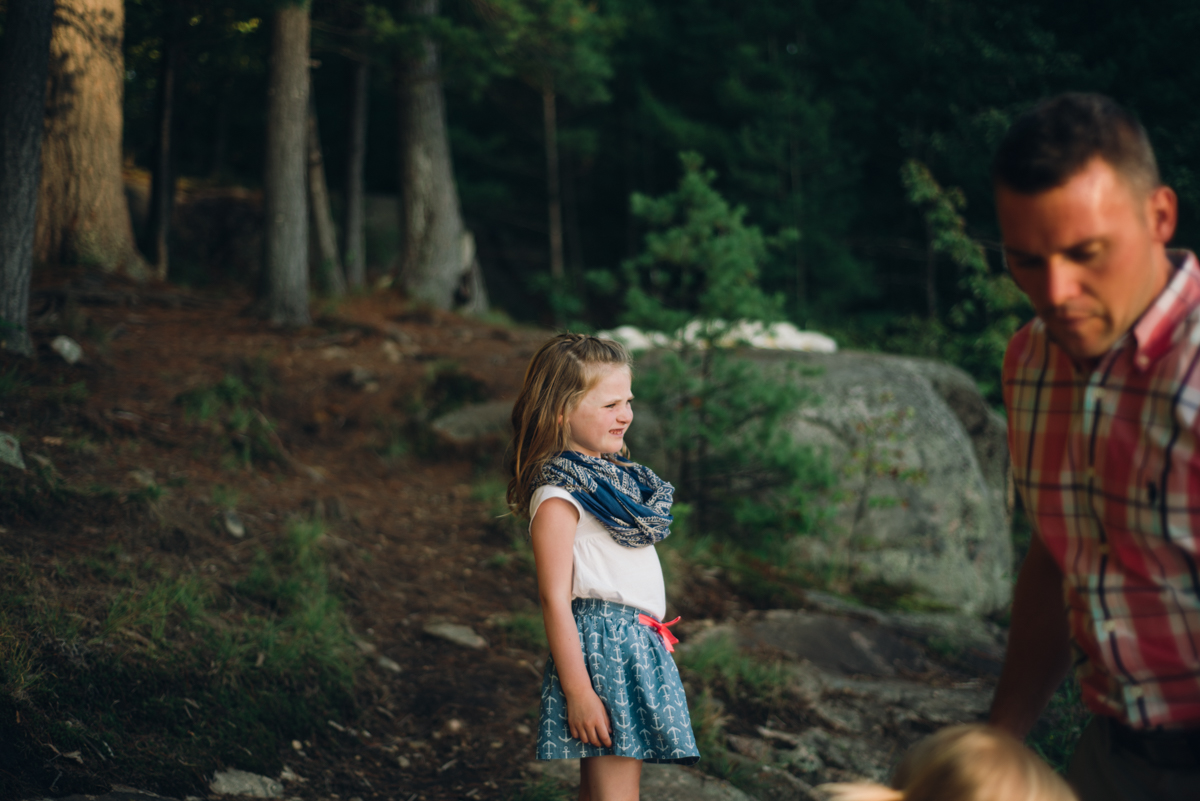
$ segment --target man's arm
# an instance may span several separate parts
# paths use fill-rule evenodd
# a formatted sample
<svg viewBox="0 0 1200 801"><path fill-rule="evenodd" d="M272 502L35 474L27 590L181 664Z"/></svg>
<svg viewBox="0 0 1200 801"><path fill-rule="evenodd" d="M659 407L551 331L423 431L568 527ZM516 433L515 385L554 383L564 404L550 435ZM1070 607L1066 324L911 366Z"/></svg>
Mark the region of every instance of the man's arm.
<svg viewBox="0 0 1200 801"><path fill-rule="evenodd" d="M1031 539L1030 549L1022 565L1014 593L1010 631L1005 661L992 704L989 722L1023 740L1036 722L1041 712L1069 670L1071 660L1068 625L1062 602L1063 580L1062 572L1036 532Z"/></svg>

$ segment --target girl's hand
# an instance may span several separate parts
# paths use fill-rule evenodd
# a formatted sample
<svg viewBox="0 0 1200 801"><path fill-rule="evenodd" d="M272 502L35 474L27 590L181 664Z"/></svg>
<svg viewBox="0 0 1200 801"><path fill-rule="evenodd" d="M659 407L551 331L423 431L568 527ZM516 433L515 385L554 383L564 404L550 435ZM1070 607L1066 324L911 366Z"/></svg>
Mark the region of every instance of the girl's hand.
<svg viewBox="0 0 1200 801"><path fill-rule="evenodd" d="M568 726L571 736L587 744L599 747L611 747L611 725L607 711L602 701L593 689L589 687L577 697L567 697Z"/></svg>

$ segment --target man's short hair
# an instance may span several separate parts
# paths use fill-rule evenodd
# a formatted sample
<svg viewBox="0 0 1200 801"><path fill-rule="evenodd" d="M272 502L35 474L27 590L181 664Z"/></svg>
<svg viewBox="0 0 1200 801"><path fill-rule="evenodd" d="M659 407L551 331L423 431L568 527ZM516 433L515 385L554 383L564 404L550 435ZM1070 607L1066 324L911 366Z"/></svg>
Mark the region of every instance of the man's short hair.
<svg viewBox="0 0 1200 801"><path fill-rule="evenodd" d="M1067 93L1043 100L1022 114L1011 126L1001 142L992 163L992 178L995 183L1021 194L1037 194L1063 185L1096 157L1103 159L1136 190L1149 191L1161 183L1156 159L1145 129L1133 115L1110 98L1099 94Z"/></svg>

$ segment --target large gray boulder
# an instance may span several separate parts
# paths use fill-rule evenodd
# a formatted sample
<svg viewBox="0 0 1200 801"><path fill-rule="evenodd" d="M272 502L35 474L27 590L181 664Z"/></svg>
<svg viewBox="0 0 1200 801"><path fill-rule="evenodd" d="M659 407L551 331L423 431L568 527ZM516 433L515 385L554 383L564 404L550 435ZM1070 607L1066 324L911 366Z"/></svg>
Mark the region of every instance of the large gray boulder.
<svg viewBox="0 0 1200 801"><path fill-rule="evenodd" d="M918 588L939 602L969 614L985 614L1003 607L1011 597L1012 546L1006 504L1009 467L1003 419L990 410L968 375L952 366L927 360L858 352L832 354L751 352L746 355L776 370L791 363L805 367L802 379L818 399L793 415L787 426L795 438L825 452L842 483L824 536L799 538L793 544L802 559L851 565L859 575Z"/></svg>

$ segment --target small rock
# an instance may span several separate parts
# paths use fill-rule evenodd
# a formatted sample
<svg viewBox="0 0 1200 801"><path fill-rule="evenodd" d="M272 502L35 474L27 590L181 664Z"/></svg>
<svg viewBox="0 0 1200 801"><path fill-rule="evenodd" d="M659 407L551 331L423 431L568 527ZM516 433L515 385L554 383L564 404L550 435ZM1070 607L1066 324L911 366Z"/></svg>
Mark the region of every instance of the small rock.
<svg viewBox="0 0 1200 801"><path fill-rule="evenodd" d="M727 739L728 745L731 750L746 757L762 762L771 762L773 749L766 741L757 738L739 735L729 735Z"/></svg>
<svg viewBox="0 0 1200 801"><path fill-rule="evenodd" d="M375 381L375 375L368 370L360 366L355 365L343 377L348 384L359 389L363 389Z"/></svg>
<svg viewBox="0 0 1200 801"><path fill-rule="evenodd" d="M229 535L239 539L245 536L245 526L239 515L232 509L227 509L222 512L221 519L223 527Z"/></svg>
<svg viewBox="0 0 1200 801"><path fill-rule="evenodd" d="M0 463L7 464L22 470L26 469L25 463L22 457L19 441L13 436L9 434L0 432Z"/></svg>
<svg viewBox="0 0 1200 801"><path fill-rule="evenodd" d="M487 641L468 626L444 622L426 623L423 629L426 634L472 649L484 649L488 647Z"/></svg>
<svg viewBox="0 0 1200 801"><path fill-rule="evenodd" d="M298 751L302 750L303 746L301 742L297 740L293 740L291 744L294 750Z"/></svg>
<svg viewBox="0 0 1200 801"><path fill-rule="evenodd" d="M80 361L83 356L83 351L81 346L74 340L64 335L58 335L51 343L51 348L63 358L68 364L73 365Z"/></svg>
<svg viewBox="0 0 1200 801"><path fill-rule="evenodd" d="M446 724L446 728L449 733L456 734L461 732L465 726L459 719L450 719Z"/></svg>
<svg viewBox="0 0 1200 801"><path fill-rule="evenodd" d="M519 724L514 728L519 734L526 735L530 735L531 731L530 727L524 724Z"/></svg>
<svg viewBox="0 0 1200 801"><path fill-rule="evenodd" d="M289 766L285 764L279 778L279 782L307 783L307 780L294 772Z"/></svg>
<svg viewBox="0 0 1200 801"><path fill-rule="evenodd" d="M53 462L47 457L43 455L34 453L30 453L29 458L41 468L46 471L53 471L54 467Z"/></svg>
<svg viewBox="0 0 1200 801"><path fill-rule="evenodd" d="M155 475L151 470L140 468L129 472L128 477L135 483L142 487L146 488L151 487L156 485Z"/></svg>
<svg viewBox="0 0 1200 801"><path fill-rule="evenodd" d="M401 755L398 759L398 764L401 769L407 769L412 765L409 759Z"/></svg>
<svg viewBox="0 0 1200 801"><path fill-rule="evenodd" d="M386 340L381 344L381 349L385 357L393 364L397 364L401 362L403 358L403 353L396 343L390 340Z"/></svg>
<svg viewBox="0 0 1200 801"><path fill-rule="evenodd" d="M369 655L376 651L376 646L373 644L365 640L356 638L354 642L355 645L362 654Z"/></svg>
<svg viewBox="0 0 1200 801"><path fill-rule="evenodd" d="M216 795L236 795L260 798L277 798L283 795L283 784L271 778L235 769L215 772L210 788Z"/></svg>
<svg viewBox="0 0 1200 801"><path fill-rule="evenodd" d="M402 672L402 667L395 661L385 656L380 656L377 661L377 664L384 669L397 674Z"/></svg>

